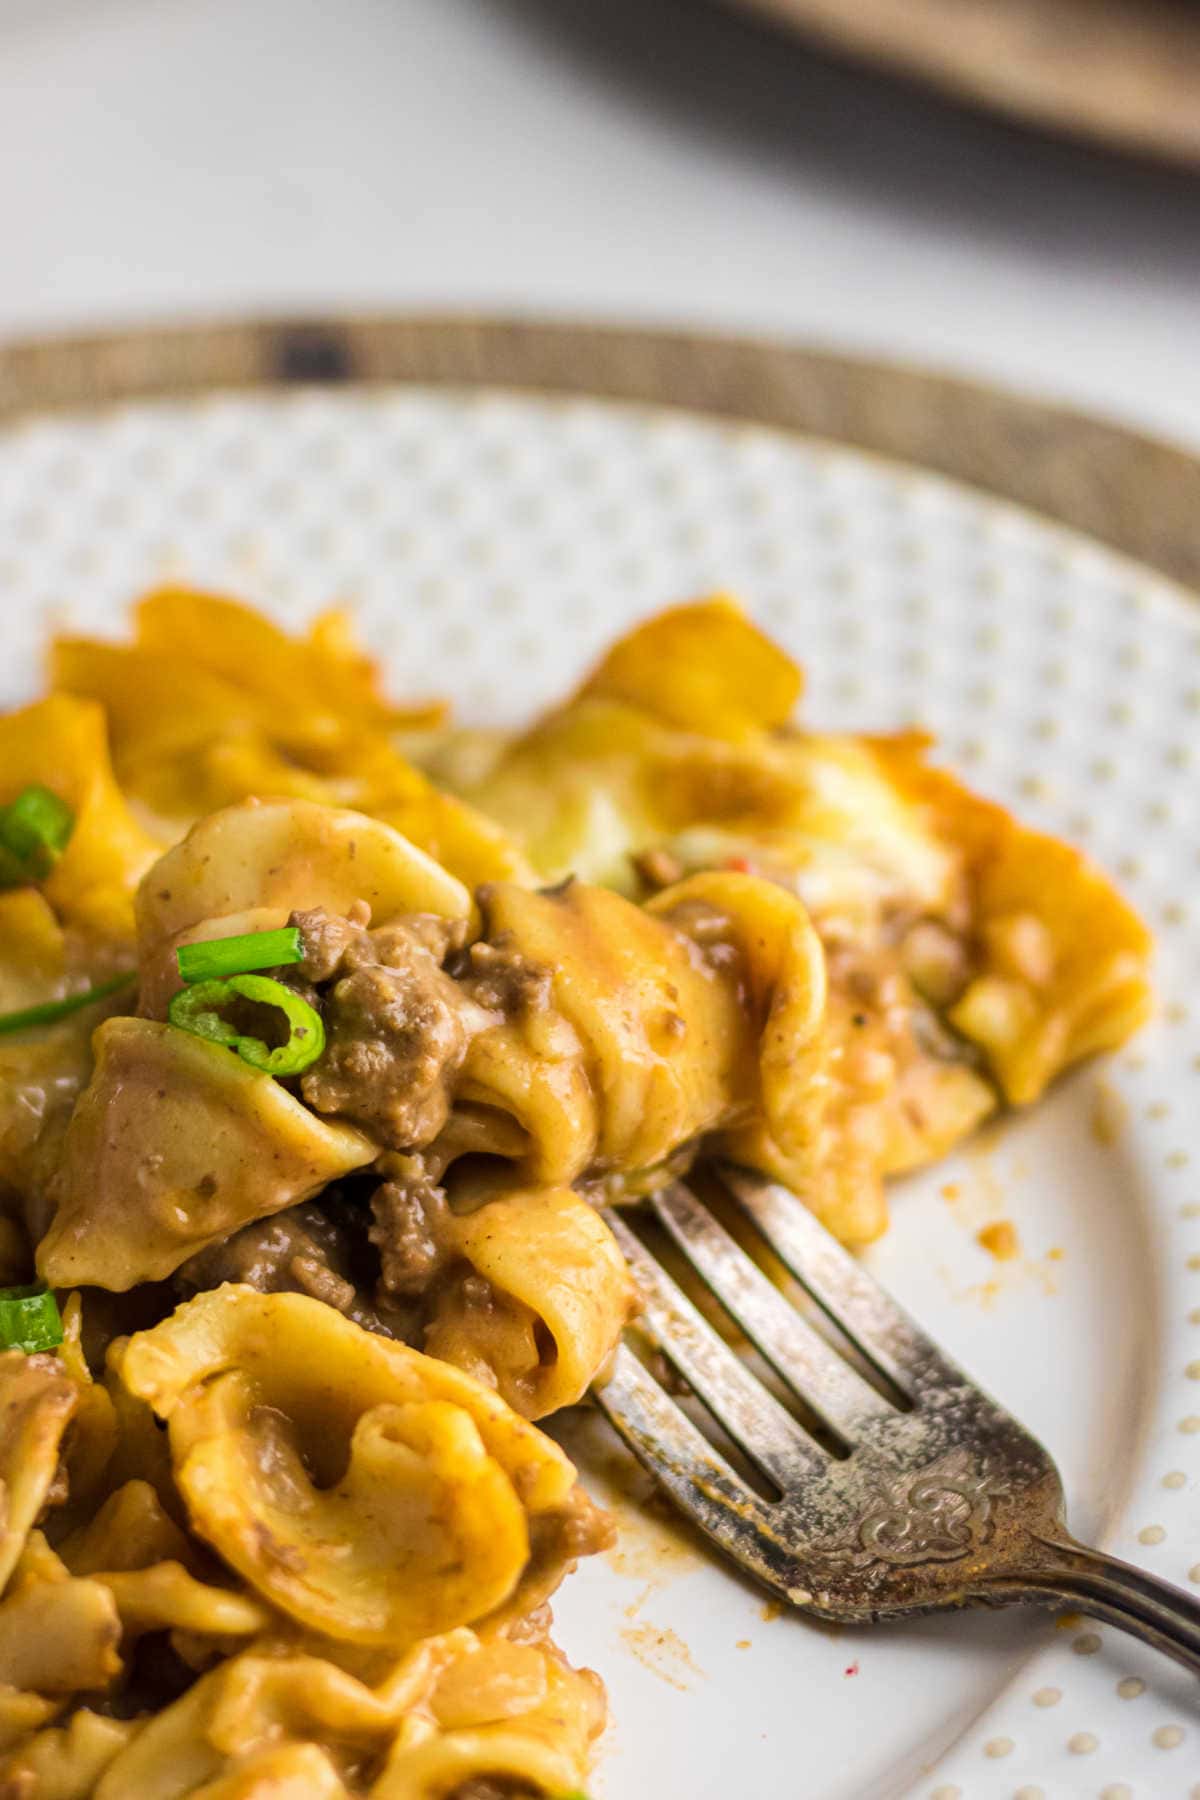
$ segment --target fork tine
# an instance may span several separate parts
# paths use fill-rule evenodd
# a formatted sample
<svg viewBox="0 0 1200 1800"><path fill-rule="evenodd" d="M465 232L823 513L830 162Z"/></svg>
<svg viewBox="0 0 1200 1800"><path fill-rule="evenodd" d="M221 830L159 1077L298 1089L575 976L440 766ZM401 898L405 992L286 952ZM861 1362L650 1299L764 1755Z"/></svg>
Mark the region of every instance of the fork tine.
<svg viewBox="0 0 1200 1800"><path fill-rule="evenodd" d="M829 1459L744 1365L618 1216L606 1214L638 1285L643 1307L635 1324L668 1358L741 1449L783 1493L805 1479L824 1475Z"/></svg>
<svg viewBox="0 0 1200 1800"><path fill-rule="evenodd" d="M626 1343L619 1344L607 1373L594 1385L593 1396L637 1457L694 1517L724 1518L726 1510L760 1506L759 1497L750 1490L642 1364Z"/></svg>
<svg viewBox="0 0 1200 1800"><path fill-rule="evenodd" d="M651 1206L689 1262L789 1387L851 1448L876 1419L895 1417L896 1409L861 1376L797 1311L687 1187L678 1183L652 1197Z"/></svg>
<svg viewBox="0 0 1200 1800"><path fill-rule="evenodd" d="M684 1513L748 1572L797 1604L807 1604L814 1596L796 1585L796 1560L779 1537L770 1506L744 1484L693 1423L662 1388L625 1343L619 1345L605 1374L594 1385L591 1395L635 1456Z"/></svg>
<svg viewBox="0 0 1200 1800"><path fill-rule="evenodd" d="M967 1385L967 1378L863 1269L789 1188L732 1166L722 1165L719 1172L723 1183L782 1262L813 1299L887 1380L914 1399L928 1388Z"/></svg>

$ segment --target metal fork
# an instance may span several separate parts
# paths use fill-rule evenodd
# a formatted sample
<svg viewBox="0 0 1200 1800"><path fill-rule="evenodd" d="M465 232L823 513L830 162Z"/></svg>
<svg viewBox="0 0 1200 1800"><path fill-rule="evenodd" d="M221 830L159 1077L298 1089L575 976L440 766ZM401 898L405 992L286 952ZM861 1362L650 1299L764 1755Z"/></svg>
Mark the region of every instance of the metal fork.
<svg viewBox="0 0 1200 1800"><path fill-rule="evenodd" d="M690 1187L676 1183L644 1202L688 1264L816 1423L808 1430L730 1348L617 1212L606 1213L641 1289L644 1308L633 1328L672 1366L771 1490L768 1498L715 1447L625 1341L594 1396L630 1449L695 1524L748 1573L791 1604L825 1620L862 1623L979 1604L1064 1604L1122 1628L1200 1673L1200 1605L1184 1592L1124 1562L1075 1541L1065 1525L1062 1480L1049 1454L1020 1424L971 1382L821 1225L789 1189L738 1169L719 1170L723 1193L886 1387L889 1398L795 1308Z"/></svg>

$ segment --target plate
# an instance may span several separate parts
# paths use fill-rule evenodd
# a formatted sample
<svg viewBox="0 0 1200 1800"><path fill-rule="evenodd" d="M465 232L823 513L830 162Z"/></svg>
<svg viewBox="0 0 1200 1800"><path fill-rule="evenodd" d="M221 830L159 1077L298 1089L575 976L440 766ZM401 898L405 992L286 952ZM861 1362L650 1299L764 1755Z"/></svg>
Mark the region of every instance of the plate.
<svg viewBox="0 0 1200 1800"><path fill-rule="evenodd" d="M1028 122L1189 165L1200 164L1200 16L1188 0L736 0L740 4L852 54Z"/></svg>
<svg viewBox="0 0 1200 1800"><path fill-rule="evenodd" d="M894 1191L894 1229L871 1258L881 1276L975 1373L1048 1441L1063 1467L1075 1527L1173 1580L1200 1584L1200 1187L1200 918L1193 904L1200 839L1200 786L1191 760L1200 722L1200 611L1181 588L1098 545L950 481L811 438L666 410L546 396L384 384L195 397L23 418L0 430L0 576L7 599L3 699L33 691L43 635L53 623L118 632L125 603L148 583L177 577L238 591L289 622L336 598L352 603L399 692L449 691L467 718L513 722L561 692L610 637L652 607L715 587L731 588L809 669L806 717L842 727L885 728L921 721L937 731L947 761L1036 823L1081 842L1117 875L1159 932L1160 1017L1124 1053L1065 1082L1046 1104ZM1108 1631L1031 1614L972 1615L865 1633L836 1633L772 1613L758 1594L702 1556L680 1528L637 1505L638 1480L594 1419L578 1414L562 1426L595 1488L615 1501L625 1529L622 1549L569 1582L558 1607L564 1642L607 1677L616 1723L594 1787L597 1800L750 1794L833 1800L908 1794L924 1800L1199 1794L1200 1710L1192 1681ZM1002 1216L1016 1223L1023 1254L999 1265L975 1241L980 1225Z"/></svg>

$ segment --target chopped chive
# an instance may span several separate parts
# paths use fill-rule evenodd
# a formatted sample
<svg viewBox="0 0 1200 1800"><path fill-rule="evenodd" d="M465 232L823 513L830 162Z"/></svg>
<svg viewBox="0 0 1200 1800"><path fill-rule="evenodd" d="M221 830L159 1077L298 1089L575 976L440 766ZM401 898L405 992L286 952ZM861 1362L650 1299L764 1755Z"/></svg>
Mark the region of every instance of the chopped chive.
<svg viewBox="0 0 1200 1800"><path fill-rule="evenodd" d="M11 886L40 880L49 875L69 841L74 825L74 815L64 801L50 789L35 784L27 787L8 805L0 809L0 882Z"/></svg>
<svg viewBox="0 0 1200 1800"><path fill-rule="evenodd" d="M0 1350L15 1349L30 1353L51 1349L62 1343L64 1335L60 1313L53 1293L40 1284L0 1289Z"/></svg>
<svg viewBox="0 0 1200 1800"><path fill-rule="evenodd" d="M224 980L207 980L184 987L175 994L168 1007L169 1023L200 1037L231 1048L250 1066L276 1077L296 1075L314 1063L326 1047L322 1019L313 1007L292 989L268 977L247 972ZM286 1043L270 1049L262 1039L239 1031L221 1012L234 1006L239 999L278 1009L284 1016L290 1032Z"/></svg>
<svg viewBox="0 0 1200 1800"><path fill-rule="evenodd" d="M0 1014L0 1035L5 1035L36 1027L54 1023L121 990L133 987L137 976L127 971L82 993L5 1014Z"/></svg>
<svg viewBox="0 0 1200 1800"><path fill-rule="evenodd" d="M239 935L180 946L176 954L179 973L185 983L195 983L301 962L304 954L299 928L287 927L276 930Z"/></svg>

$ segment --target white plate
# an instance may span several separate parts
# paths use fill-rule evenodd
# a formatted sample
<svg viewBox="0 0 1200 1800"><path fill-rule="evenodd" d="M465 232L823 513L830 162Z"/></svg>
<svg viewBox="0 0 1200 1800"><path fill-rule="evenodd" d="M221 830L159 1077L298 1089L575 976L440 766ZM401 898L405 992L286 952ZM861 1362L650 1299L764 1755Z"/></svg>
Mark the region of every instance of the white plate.
<svg viewBox="0 0 1200 1800"><path fill-rule="evenodd" d="M808 717L852 728L927 722L955 767L1038 823L1083 843L1120 877L1160 934L1160 1017L1125 1053L1062 1084L1047 1104L894 1193L895 1226L872 1261L921 1319L1052 1446L1065 1474L1074 1526L1175 1581L1200 1583L1200 1156L1200 921L1193 902L1200 849L1200 784L1191 757L1200 729L1200 613L1188 597L1113 555L948 482L782 434L588 403L389 389L139 407L25 423L0 434L0 590L5 596L4 698L29 693L50 621L118 630L124 603L151 582L173 575L238 591L290 621L333 599L352 600L401 693L451 692L462 716L516 721L562 691L608 638L651 607L716 586L731 587L809 668ZM558 1611L567 1647L605 1673L616 1718L596 1797L867 1800L896 1794L966 1800L1200 1795L1200 1702L1193 1682L1110 1632L1022 1613L931 1620L909 1628L835 1634L791 1618L763 1619L761 1598L624 1500L625 1548L568 1583ZM980 1224L1012 1218L1025 1251L1017 1263L995 1264L974 1241ZM597 1431L588 1469L629 1477Z"/></svg>

